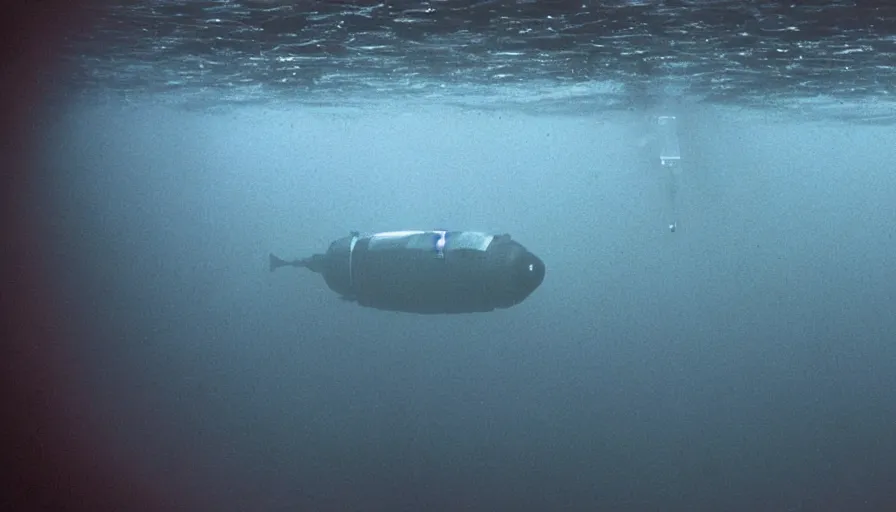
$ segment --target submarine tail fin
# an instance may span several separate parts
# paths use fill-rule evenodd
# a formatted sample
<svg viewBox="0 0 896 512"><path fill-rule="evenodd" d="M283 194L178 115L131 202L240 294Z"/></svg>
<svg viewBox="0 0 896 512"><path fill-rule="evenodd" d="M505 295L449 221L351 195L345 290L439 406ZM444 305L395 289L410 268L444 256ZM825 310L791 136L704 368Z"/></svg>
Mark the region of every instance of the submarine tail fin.
<svg viewBox="0 0 896 512"><path fill-rule="evenodd" d="M308 258L291 260L291 261L284 260L270 253L269 258L269 270L272 272L277 269L284 266L290 266L298 268L306 268L314 272L319 273L323 272L325 268L325 264L326 256L321 254L316 254Z"/></svg>
<svg viewBox="0 0 896 512"><path fill-rule="evenodd" d="M284 260L278 257L271 253L269 257L269 267L270 273L277 269L283 266L289 266L293 264L293 263Z"/></svg>
<svg viewBox="0 0 896 512"><path fill-rule="evenodd" d="M284 266L290 266L298 268L306 268L319 273L323 271L324 255L315 255L309 258L292 260L290 261L281 259L270 252L269 259L269 270L272 272L277 269Z"/></svg>

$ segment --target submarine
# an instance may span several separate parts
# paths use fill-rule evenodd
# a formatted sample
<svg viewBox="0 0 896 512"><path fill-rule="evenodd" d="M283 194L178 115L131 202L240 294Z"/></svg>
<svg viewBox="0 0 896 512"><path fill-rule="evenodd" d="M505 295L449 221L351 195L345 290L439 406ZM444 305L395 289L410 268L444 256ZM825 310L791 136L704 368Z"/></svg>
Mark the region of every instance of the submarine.
<svg viewBox="0 0 896 512"><path fill-rule="evenodd" d="M321 275L329 288L344 300L356 302L360 306L389 311L423 314L450 314L479 313L509 308L522 302L540 286L545 276L545 264L541 259L506 234L496 235L473 231L395 231L361 235L358 231L333 241L325 253L289 261L270 254L269 263L271 272L285 266L304 268Z"/></svg>

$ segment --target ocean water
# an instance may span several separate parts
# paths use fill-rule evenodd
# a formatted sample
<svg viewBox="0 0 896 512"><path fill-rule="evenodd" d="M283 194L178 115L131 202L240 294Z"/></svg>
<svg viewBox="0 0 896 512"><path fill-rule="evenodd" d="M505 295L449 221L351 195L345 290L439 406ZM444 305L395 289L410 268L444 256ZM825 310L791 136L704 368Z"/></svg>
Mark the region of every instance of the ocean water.
<svg viewBox="0 0 896 512"><path fill-rule="evenodd" d="M349 510L884 511L896 506L896 314L896 175L893 168L896 7L859 2L461 1L421 2L142 1L120 6L92 1L71 14L78 20L47 43L53 58L34 68L33 109L19 116L27 174L11 183L8 310L14 335L7 377L15 392L18 484L13 502L29 509L335 511ZM483 314L434 316L376 311L339 299L317 275L296 268L268 272L267 256L306 257L348 233L437 228L509 233L547 263L546 281L526 301L512 308Z"/></svg>

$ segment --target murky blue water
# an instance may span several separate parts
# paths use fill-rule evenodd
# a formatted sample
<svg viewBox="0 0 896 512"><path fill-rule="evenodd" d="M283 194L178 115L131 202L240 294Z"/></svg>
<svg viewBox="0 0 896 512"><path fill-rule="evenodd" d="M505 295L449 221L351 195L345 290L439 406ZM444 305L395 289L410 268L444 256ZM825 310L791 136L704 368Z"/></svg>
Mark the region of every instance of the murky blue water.
<svg viewBox="0 0 896 512"><path fill-rule="evenodd" d="M21 332L44 332L43 345L23 337L7 376L21 387L22 448L45 472L24 473L21 494L35 503L88 502L93 510L340 510L879 511L894 509L896 457L896 173L893 168L896 7L862 2L448 1L421 2L151 1L93 5L58 48L41 115L24 121L33 170L9 209L20 226L7 254L14 255ZM526 301L508 310L476 315L424 316L369 310L339 299L316 274L291 268L268 272L268 254L304 258L353 230L370 231L450 229L508 233L546 261L546 281Z"/></svg>

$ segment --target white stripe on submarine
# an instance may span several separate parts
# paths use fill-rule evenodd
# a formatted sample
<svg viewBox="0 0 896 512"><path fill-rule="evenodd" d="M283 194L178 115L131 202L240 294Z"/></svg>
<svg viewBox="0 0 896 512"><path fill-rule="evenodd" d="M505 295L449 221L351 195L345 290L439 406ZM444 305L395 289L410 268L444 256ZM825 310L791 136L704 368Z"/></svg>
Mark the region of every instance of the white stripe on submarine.
<svg viewBox="0 0 896 512"><path fill-rule="evenodd" d="M405 243L407 248L424 249L435 249L434 240L442 240L447 231L395 231L374 234L370 236L370 249L394 247L396 242ZM486 251L494 238L494 236L479 232L464 231L455 233L446 240L446 246L450 249L466 249Z"/></svg>

